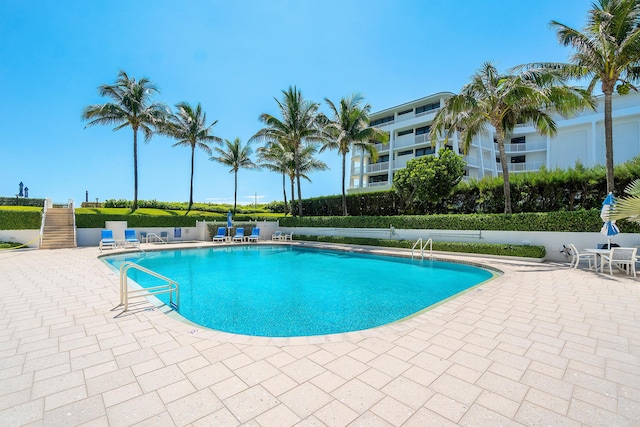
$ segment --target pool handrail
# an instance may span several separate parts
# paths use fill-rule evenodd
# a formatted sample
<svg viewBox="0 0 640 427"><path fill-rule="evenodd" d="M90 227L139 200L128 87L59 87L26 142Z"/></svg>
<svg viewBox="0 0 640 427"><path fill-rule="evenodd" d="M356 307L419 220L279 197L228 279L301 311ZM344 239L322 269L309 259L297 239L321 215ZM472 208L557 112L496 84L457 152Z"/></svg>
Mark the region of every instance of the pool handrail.
<svg viewBox="0 0 640 427"><path fill-rule="evenodd" d="M429 258L432 258L433 254L432 253L432 245L433 241L430 237L423 245L423 239L419 238L414 244L412 247L412 260L414 257L414 250L418 247L420 248L421 254L421 259L424 260L424 250L429 244Z"/></svg>
<svg viewBox="0 0 640 427"><path fill-rule="evenodd" d="M128 261L120 264L120 305L124 305L124 311L128 311L128 305L129 299L139 298L148 296L166 293L170 293L170 300L169 304L171 308L177 310L179 306L179 284L175 281L132 262ZM166 284L147 288L128 290L128 271L132 268L167 282ZM173 302L173 295L175 292L176 303Z"/></svg>

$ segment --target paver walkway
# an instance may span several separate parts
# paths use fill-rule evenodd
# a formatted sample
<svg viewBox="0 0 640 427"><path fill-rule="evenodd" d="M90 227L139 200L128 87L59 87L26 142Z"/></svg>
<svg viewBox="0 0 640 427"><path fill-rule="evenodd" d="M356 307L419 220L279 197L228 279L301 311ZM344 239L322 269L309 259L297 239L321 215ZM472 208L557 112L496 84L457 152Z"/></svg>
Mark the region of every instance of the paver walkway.
<svg viewBox="0 0 640 427"><path fill-rule="evenodd" d="M321 337L282 339L246 337L206 330L172 318L155 309L115 318L118 295L117 275L96 258L97 248L49 250L0 253L0 426L78 425L311 426L371 425L375 426L496 425L640 426L640 281L621 275L611 277L558 265L473 259L503 270L505 275L408 321L363 332Z"/></svg>

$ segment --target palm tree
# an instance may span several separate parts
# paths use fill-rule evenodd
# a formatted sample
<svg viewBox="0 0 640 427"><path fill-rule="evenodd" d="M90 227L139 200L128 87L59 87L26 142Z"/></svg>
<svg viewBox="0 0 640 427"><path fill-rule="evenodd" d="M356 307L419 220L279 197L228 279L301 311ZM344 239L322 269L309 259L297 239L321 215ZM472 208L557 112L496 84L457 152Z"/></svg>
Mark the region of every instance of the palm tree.
<svg viewBox="0 0 640 427"><path fill-rule="evenodd" d="M235 216L237 203L237 177L239 168L254 169L259 167L251 159L252 150L249 143L243 147L239 138L236 138L232 141L224 140L226 151L219 147L214 147L214 152L219 155L210 157L210 160L218 162L231 168L229 173L234 173L234 204L233 213Z"/></svg>
<svg viewBox="0 0 640 427"><path fill-rule="evenodd" d="M159 129L160 132L177 140L173 147L180 146L186 146L191 147L191 166L189 206L188 204L187 215L193 204L193 182L195 150L197 146L211 156L212 151L208 144L212 142L218 143L222 143L222 139L210 133L217 120L213 121L210 125L206 126L206 113L203 111L199 102L195 109L186 102L176 104L177 113L170 115L164 124Z"/></svg>
<svg viewBox="0 0 640 427"><path fill-rule="evenodd" d="M164 104L151 102L152 96L159 92L156 86L144 77L138 80L129 77L124 71L120 71L114 85L100 85L99 90L100 96L112 98L113 102L88 106L83 109L82 118L89 121L86 126L101 125L115 125L114 131L130 126L133 131L134 181L134 198L132 210L136 210L138 206L138 178L137 155L137 135L139 129L144 133L145 143L150 140L156 127L164 118L168 110Z"/></svg>
<svg viewBox="0 0 640 427"><path fill-rule="evenodd" d="M610 213L610 220L625 219L634 222L640 222L640 180L637 179L631 182L625 189L625 193L627 193L628 197L621 197L616 200Z"/></svg>
<svg viewBox="0 0 640 427"><path fill-rule="evenodd" d="M329 169L328 165L315 157L318 149L312 145L307 145L300 150L298 154L298 170L296 173L296 163L293 159L293 147L284 145L291 151L288 157L287 174L289 177L291 185L292 203L292 212L293 210L293 203L294 185L295 181L300 189L300 180L303 179L311 183L311 180L308 175L310 173L320 171L324 171ZM301 199L297 202L301 205ZM299 208L301 210L300 205Z"/></svg>
<svg viewBox="0 0 640 427"><path fill-rule="evenodd" d="M320 151L336 149L342 157L342 205L344 217L348 214L347 210L345 186L346 172L346 157L352 148L361 148L363 152L367 152L375 163L378 154L375 146L376 142L386 143L388 139L387 133L376 128L369 127L369 114L372 107L368 104L361 105L364 99L361 95L356 93L346 98L342 98L338 107L326 97L325 100L331 109L332 117L326 122L325 131L327 135L327 141L323 146Z"/></svg>
<svg viewBox="0 0 640 427"><path fill-rule="evenodd" d="M607 192L614 192L613 128L612 123L612 96L617 84L617 91L622 95L628 93L630 89L638 90L633 84L640 78L640 0L599 0L592 4L592 8L588 13L588 21L582 32L555 21L551 21L551 25L556 31L559 42L563 45L572 47L575 51L570 57L570 64L552 63L536 63L529 66L547 68L564 71L570 78L589 78L589 91L593 90L597 82L601 81L601 89L604 95L604 112Z"/></svg>
<svg viewBox="0 0 640 427"><path fill-rule="evenodd" d="M530 69L519 74L499 74L494 65L487 62L471 77L471 82L464 86L459 94L449 98L434 119L430 133L432 144L444 134L445 142L459 129L465 153L468 149L474 136L486 130L491 124L498 147L504 184L504 213L512 213L509 180L509 173L504 144L506 136L511 133L517 124L531 122L540 133L551 135L556 134L556 125L550 114L553 110L564 116L587 106L593 107L593 100L584 90L565 85L560 74L550 70Z"/></svg>
<svg viewBox="0 0 640 427"><path fill-rule="evenodd" d="M282 101L276 100L282 116L281 120L267 113L260 115L259 120L267 126L259 131L250 139L267 142L286 140L291 145L294 154L295 172L297 179L301 174L300 154L305 145L324 142L324 136L321 130L318 118L318 104L304 99L301 92L294 86L282 91L283 95ZM303 215L300 179L297 180L299 216Z"/></svg>
<svg viewBox="0 0 640 427"><path fill-rule="evenodd" d="M259 160L259 166L264 167L268 170L282 174L282 183L284 202L284 208L285 214L289 212L287 200L286 183L286 176L288 176L290 169L294 169L294 177L295 175L295 167L292 153L286 149L285 145L279 142L273 142L257 149L257 152ZM289 167L293 164L293 168Z"/></svg>

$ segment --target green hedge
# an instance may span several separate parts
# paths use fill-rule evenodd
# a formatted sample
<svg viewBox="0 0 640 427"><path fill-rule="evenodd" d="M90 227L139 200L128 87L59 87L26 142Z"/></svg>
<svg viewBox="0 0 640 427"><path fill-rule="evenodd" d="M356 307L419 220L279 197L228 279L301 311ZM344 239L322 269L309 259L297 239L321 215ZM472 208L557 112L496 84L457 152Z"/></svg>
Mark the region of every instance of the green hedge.
<svg viewBox="0 0 640 427"><path fill-rule="evenodd" d="M344 217L286 217L280 219L280 225L284 227L321 227L344 228L388 228L392 226L398 229L432 229L457 230L531 231L572 232L598 232L602 226L602 221L599 210L566 211L542 213L499 214L437 215L408 216ZM618 224L622 232L631 233L640 233L640 224L620 220Z"/></svg>
<svg viewBox="0 0 640 427"><path fill-rule="evenodd" d="M0 210L0 230L39 230L42 222L42 213L39 211L24 211Z"/></svg>
<svg viewBox="0 0 640 427"><path fill-rule="evenodd" d="M545 246L530 246L503 244L473 243L457 242L433 242L433 251L440 251L505 256L536 258L542 258L546 255ZM398 240L367 238L362 238L331 236L319 236L295 235L296 240L332 243L352 244L387 247L404 248L411 249L416 241L404 240Z"/></svg>

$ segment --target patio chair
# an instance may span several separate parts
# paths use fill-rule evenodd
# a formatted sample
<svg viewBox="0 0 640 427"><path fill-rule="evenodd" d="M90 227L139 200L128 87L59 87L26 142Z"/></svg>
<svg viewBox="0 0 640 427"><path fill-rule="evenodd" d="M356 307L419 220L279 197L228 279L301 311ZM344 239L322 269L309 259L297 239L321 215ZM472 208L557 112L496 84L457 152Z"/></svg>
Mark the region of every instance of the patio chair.
<svg viewBox="0 0 640 427"><path fill-rule="evenodd" d="M280 230L276 231L272 235L272 240L283 240L282 237L282 231L278 231Z"/></svg>
<svg viewBox="0 0 640 427"><path fill-rule="evenodd" d="M635 268L637 248L629 248L613 247L609 255L604 254L600 255L602 259L601 272L604 272L604 267L608 266L610 275L613 275L612 266L626 272L627 275L633 273L634 278L637 277Z"/></svg>
<svg viewBox="0 0 640 427"><path fill-rule="evenodd" d="M234 242L237 241L243 241L245 237L244 234L244 229L243 227L240 227L236 228L236 233L233 237L232 239Z"/></svg>
<svg viewBox="0 0 640 427"><path fill-rule="evenodd" d="M166 231L161 231L160 234L160 240L164 243L168 243L169 239L169 233Z"/></svg>
<svg viewBox="0 0 640 427"><path fill-rule="evenodd" d="M248 241L253 241L258 242L260 235L260 230L261 229L253 227L252 231L250 236L248 236Z"/></svg>
<svg viewBox="0 0 640 427"><path fill-rule="evenodd" d="M283 232L281 236L281 240L292 240L293 232L285 233Z"/></svg>
<svg viewBox="0 0 640 427"><path fill-rule="evenodd" d="M131 229L126 229L124 232L124 236L125 238L124 243L125 247L135 247L140 248L140 242L136 237L136 235L135 230Z"/></svg>
<svg viewBox="0 0 640 427"><path fill-rule="evenodd" d="M101 233L101 239L99 244L99 248L101 252L106 246L111 247L111 249L115 249L116 247L116 241L113 237L113 231L111 230L102 230Z"/></svg>
<svg viewBox="0 0 640 427"><path fill-rule="evenodd" d="M572 257L569 267L572 268L577 269L580 261L584 259L588 260L590 270L591 269L595 269L597 266L597 254L595 253L584 252L580 253L574 244L569 244L569 253Z"/></svg>
<svg viewBox="0 0 640 427"><path fill-rule="evenodd" d="M221 241L219 242L224 242L226 239L226 228L224 227L218 227L217 232L217 234L213 237L212 241L214 242Z"/></svg>
<svg viewBox="0 0 640 427"><path fill-rule="evenodd" d="M149 233L145 231L141 231L140 234L140 240L146 242L144 243L148 243L147 234Z"/></svg>

